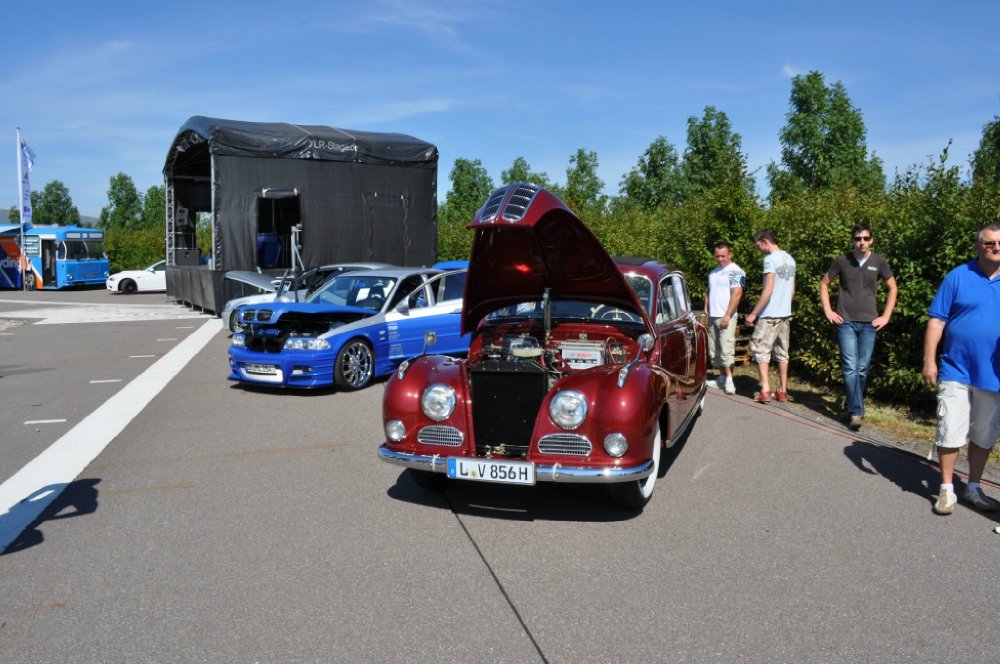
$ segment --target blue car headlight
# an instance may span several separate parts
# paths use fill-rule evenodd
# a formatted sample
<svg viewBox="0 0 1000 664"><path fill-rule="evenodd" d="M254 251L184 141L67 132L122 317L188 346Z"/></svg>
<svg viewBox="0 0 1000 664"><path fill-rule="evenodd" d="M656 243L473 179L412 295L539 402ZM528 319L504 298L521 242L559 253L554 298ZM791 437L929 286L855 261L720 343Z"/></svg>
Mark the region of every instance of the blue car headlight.
<svg viewBox="0 0 1000 664"><path fill-rule="evenodd" d="M565 430L575 430L583 423L587 414L587 401L583 394L575 390L564 390L557 393L550 402L549 407L550 418L556 425Z"/></svg>
<svg viewBox="0 0 1000 664"><path fill-rule="evenodd" d="M326 350L330 348L329 342L322 338L308 337L290 337L285 341L284 350L304 350L309 351Z"/></svg>
<svg viewBox="0 0 1000 664"><path fill-rule="evenodd" d="M421 404L423 412L429 419L436 421L442 421L450 417L454 410L456 405L456 395L454 390L449 386L442 384L433 384L424 390L421 400Z"/></svg>

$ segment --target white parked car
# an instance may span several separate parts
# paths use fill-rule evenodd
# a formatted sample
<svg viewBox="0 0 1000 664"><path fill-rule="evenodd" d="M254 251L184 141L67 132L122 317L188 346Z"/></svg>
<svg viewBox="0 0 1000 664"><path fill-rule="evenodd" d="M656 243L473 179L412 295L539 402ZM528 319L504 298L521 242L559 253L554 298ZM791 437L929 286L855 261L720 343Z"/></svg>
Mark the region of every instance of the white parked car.
<svg viewBox="0 0 1000 664"><path fill-rule="evenodd" d="M143 270L128 270L112 274L106 281L107 290L118 293L129 294L137 292L149 292L166 291L166 260L161 260L149 266Z"/></svg>

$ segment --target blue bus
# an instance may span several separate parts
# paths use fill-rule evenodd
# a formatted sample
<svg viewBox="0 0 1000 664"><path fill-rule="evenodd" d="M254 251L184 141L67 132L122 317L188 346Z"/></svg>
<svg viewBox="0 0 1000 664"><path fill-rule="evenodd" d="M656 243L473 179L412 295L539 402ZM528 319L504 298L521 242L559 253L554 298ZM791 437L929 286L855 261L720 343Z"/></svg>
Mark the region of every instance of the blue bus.
<svg viewBox="0 0 1000 664"><path fill-rule="evenodd" d="M31 226L23 231L23 248L21 244L22 235L19 224L0 226L0 288L35 290L40 289L58 289L76 286L104 285L109 275L109 263L105 251L103 230L76 226Z"/></svg>

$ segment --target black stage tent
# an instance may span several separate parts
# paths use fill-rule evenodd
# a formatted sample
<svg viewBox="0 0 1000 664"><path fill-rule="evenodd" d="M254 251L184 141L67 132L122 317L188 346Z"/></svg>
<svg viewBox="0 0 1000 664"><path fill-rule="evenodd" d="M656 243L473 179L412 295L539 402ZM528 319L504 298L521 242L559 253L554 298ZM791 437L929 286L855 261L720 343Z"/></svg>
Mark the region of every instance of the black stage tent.
<svg viewBox="0 0 1000 664"><path fill-rule="evenodd" d="M436 261L436 187L438 152L435 146L405 134L356 131L323 126L239 121L193 116L179 129L165 160L167 294L190 306L218 313L232 294L222 276L227 270L255 270L278 274L300 262L307 267L332 262L380 261L400 265L428 265ZM203 255L198 249L198 235L211 237L211 255ZM293 239L297 237L300 253L294 257Z"/></svg>

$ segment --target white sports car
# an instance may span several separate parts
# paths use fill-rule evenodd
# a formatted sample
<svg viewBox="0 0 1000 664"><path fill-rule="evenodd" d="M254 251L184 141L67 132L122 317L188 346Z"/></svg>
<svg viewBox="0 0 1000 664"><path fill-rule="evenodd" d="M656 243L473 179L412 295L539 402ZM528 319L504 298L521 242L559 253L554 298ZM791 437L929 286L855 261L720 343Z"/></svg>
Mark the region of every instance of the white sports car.
<svg viewBox="0 0 1000 664"><path fill-rule="evenodd" d="M129 294L137 292L149 292L166 291L166 260L161 260L149 266L143 270L128 270L112 274L106 281L107 290L118 293Z"/></svg>

